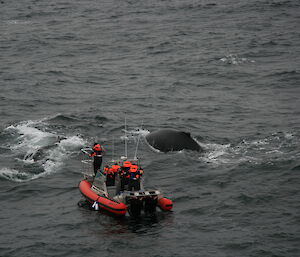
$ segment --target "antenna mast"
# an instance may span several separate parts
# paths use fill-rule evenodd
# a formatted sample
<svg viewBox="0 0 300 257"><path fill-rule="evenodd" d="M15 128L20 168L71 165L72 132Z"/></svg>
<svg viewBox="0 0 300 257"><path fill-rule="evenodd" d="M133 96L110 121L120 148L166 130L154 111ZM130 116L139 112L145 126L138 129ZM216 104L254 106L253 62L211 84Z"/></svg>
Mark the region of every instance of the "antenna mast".
<svg viewBox="0 0 300 257"><path fill-rule="evenodd" d="M139 134L138 136L138 140L136 146L135 155L134 156L134 160L137 160L137 155L138 147L141 135Z"/></svg>
<svg viewBox="0 0 300 257"><path fill-rule="evenodd" d="M134 158L134 160L137 160L137 155L138 147L141 135L141 131L138 135L138 140L137 141L135 153ZM141 129L143 129L143 121L142 119Z"/></svg>
<svg viewBox="0 0 300 257"><path fill-rule="evenodd" d="M114 161L114 138L113 136L113 140L112 153L112 161Z"/></svg>
<svg viewBox="0 0 300 257"><path fill-rule="evenodd" d="M125 117L125 132L124 130L125 134L125 139L124 137L125 143L125 156L127 159L127 137L126 133L127 131L126 116Z"/></svg>

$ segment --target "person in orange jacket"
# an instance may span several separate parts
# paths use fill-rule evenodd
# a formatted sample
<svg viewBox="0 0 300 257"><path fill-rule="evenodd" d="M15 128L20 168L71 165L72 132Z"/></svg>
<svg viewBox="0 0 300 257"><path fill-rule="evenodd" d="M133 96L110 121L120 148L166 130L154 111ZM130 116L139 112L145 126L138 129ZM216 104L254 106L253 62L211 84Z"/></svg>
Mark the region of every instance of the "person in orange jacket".
<svg viewBox="0 0 300 257"><path fill-rule="evenodd" d="M119 163L115 163L115 164L111 166L112 169L115 174L118 174L121 168L118 164Z"/></svg>
<svg viewBox="0 0 300 257"><path fill-rule="evenodd" d="M109 169L109 165L105 165L104 169L103 170L103 174L106 175L108 173Z"/></svg>
<svg viewBox="0 0 300 257"><path fill-rule="evenodd" d="M109 186L114 186L115 184L115 174L112 168L109 168L106 174L106 185Z"/></svg>
<svg viewBox="0 0 300 257"><path fill-rule="evenodd" d="M96 176L97 171L101 169L102 162L103 150L100 145L99 143L95 143L93 147L92 146L93 152L89 156L94 158L93 166L94 168L94 172Z"/></svg>
<svg viewBox="0 0 300 257"><path fill-rule="evenodd" d="M141 175L137 165L131 165L130 169L129 170L129 174L130 176L128 184L128 191L135 191L140 190L140 177Z"/></svg>
<svg viewBox="0 0 300 257"><path fill-rule="evenodd" d="M129 174L129 170L131 166L132 165L130 161L124 161L120 171L121 185L121 191L124 191L125 190L125 186L128 185L130 175Z"/></svg>

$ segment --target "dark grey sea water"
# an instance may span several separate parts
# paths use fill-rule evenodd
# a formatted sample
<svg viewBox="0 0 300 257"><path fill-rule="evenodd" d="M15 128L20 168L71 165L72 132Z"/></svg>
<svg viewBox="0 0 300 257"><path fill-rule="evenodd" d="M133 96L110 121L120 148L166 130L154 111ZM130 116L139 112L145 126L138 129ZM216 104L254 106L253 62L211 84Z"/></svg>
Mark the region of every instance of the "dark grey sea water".
<svg viewBox="0 0 300 257"><path fill-rule="evenodd" d="M238 256L300 256L300 100L300 2L295 0L256 0L244 1L222 0L183 0L110 0L51 0L0 0L0 134L0 256L132 256L158 257L177 256L229 257ZM101 213L78 207L77 202L82 199L78 189L82 170L80 148L99 140L106 149L105 161L124 153L123 129L125 116L130 130L140 127L151 131L161 128L172 128L191 132L206 151L202 154L185 151L165 154L154 152L142 140L138 154L145 167L145 186L158 188L174 201L174 208L172 213L158 213L156 218L136 220L127 217L120 219ZM130 154L134 154L134 138L130 138L128 145Z"/></svg>

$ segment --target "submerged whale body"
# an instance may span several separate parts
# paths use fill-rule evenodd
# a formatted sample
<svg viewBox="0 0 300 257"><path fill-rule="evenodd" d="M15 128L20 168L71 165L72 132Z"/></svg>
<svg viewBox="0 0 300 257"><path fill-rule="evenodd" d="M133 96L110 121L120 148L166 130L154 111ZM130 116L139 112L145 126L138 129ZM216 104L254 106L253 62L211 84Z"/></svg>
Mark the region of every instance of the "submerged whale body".
<svg viewBox="0 0 300 257"><path fill-rule="evenodd" d="M203 150L197 142L191 137L190 133L169 129L160 129L162 130L155 131L150 133L145 137L147 141L151 146L160 151L164 152L175 151L179 151L185 149L197 151L203 151Z"/></svg>

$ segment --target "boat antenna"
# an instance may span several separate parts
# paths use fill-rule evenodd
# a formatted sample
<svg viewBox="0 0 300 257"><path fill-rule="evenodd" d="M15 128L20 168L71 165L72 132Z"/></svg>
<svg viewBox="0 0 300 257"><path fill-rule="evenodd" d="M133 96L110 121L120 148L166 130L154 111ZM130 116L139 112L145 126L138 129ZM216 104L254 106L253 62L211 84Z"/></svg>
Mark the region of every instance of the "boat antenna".
<svg viewBox="0 0 300 257"><path fill-rule="evenodd" d="M139 133L138 136L138 138L135 151L134 160L137 160L137 155L138 147L141 135L141 133ZM143 121L142 119L141 130L143 126Z"/></svg>
<svg viewBox="0 0 300 257"><path fill-rule="evenodd" d="M113 140L112 151L112 161L114 161L114 138L113 136Z"/></svg>
<svg viewBox="0 0 300 257"><path fill-rule="evenodd" d="M137 155L138 147L141 135L139 133L138 138L135 151L134 160L137 160Z"/></svg>
<svg viewBox="0 0 300 257"><path fill-rule="evenodd" d="M124 130L125 134L125 139L124 137L125 143L125 157L127 160L127 137L126 133L127 131L126 116L125 117L125 132Z"/></svg>

